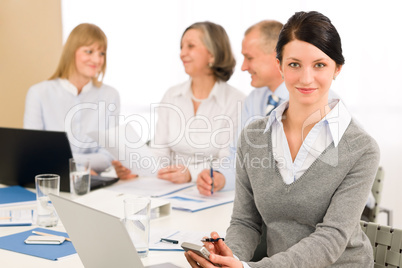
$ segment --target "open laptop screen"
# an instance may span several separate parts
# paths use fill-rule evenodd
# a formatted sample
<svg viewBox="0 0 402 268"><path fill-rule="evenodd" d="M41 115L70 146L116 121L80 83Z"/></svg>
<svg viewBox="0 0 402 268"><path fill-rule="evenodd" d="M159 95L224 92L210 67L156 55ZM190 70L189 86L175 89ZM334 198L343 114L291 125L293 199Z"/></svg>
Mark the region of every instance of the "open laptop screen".
<svg viewBox="0 0 402 268"><path fill-rule="evenodd" d="M51 173L60 175L60 190L69 192L69 166L68 161L72 156L70 146L65 132L34 130L7 128L0 128L0 183L8 185L20 185L26 187L35 187L35 176L39 174Z"/></svg>

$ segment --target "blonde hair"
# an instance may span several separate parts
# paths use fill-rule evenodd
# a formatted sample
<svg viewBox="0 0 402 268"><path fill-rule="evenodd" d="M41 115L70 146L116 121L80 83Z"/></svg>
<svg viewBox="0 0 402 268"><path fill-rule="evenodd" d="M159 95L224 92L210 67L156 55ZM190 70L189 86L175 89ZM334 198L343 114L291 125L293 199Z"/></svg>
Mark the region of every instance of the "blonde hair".
<svg viewBox="0 0 402 268"><path fill-rule="evenodd" d="M261 47L264 52L268 54L274 52L279 36L281 30L283 26L283 24L277 21L273 20L265 20L251 26L251 27L246 30L245 35L249 34L250 32L254 30L254 29L259 30L261 39Z"/></svg>
<svg viewBox="0 0 402 268"><path fill-rule="evenodd" d="M203 22L198 22L193 24L187 28L184 32L182 38L186 32L191 29L196 29L200 30L203 34L202 42L210 53L211 53L214 59L214 63L210 67L213 72L214 76L219 80L228 81L233 73L236 62L232 51L228 35L222 26L208 21Z"/></svg>
<svg viewBox="0 0 402 268"><path fill-rule="evenodd" d="M105 56L104 63L98 75L92 78L92 82L93 82L95 86L100 87L106 70L106 58L107 42L107 38L103 31L97 26L93 24L87 23L83 23L75 27L70 34L64 46L60 60L57 68L53 75L48 79L64 78L68 79L70 75L76 71L75 54L78 48L84 46L93 45L91 44L96 43L105 50Z"/></svg>

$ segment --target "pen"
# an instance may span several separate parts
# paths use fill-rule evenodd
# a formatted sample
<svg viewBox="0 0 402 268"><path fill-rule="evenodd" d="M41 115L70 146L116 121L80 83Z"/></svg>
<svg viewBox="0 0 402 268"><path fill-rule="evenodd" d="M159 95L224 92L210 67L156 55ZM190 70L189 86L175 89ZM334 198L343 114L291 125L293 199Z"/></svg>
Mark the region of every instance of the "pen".
<svg viewBox="0 0 402 268"><path fill-rule="evenodd" d="M211 154L210 161L210 176L212 180L211 187L211 194L215 193L214 192L214 179L213 175L212 160L212 156Z"/></svg>
<svg viewBox="0 0 402 268"><path fill-rule="evenodd" d="M161 238L160 241L161 242L171 243L174 244L178 244L179 241L165 238Z"/></svg>
<svg viewBox="0 0 402 268"><path fill-rule="evenodd" d="M213 238L209 238L201 239L201 242L218 242L216 241L220 240L224 241L224 238L220 238L220 237L215 239Z"/></svg>
<svg viewBox="0 0 402 268"><path fill-rule="evenodd" d="M36 231L32 231L32 233L39 235L46 236L56 236L56 235L45 233ZM71 239L66 237L65 238L66 241L70 241L71 243Z"/></svg>

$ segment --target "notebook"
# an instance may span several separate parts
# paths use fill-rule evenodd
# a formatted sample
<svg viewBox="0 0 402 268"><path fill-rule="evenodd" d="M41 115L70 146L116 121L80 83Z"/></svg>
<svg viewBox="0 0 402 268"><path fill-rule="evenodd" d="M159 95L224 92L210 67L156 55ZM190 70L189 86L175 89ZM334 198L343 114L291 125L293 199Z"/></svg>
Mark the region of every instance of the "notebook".
<svg viewBox="0 0 402 268"><path fill-rule="evenodd" d="M123 223L119 218L91 208L62 197L50 194L50 198L72 242L83 264L87 268L112 267L144 267L133 243ZM169 263L165 263L151 266L146 267L178 267Z"/></svg>
<svg viewBox="0 0 402 268"><path fill-rule="evenodd" d="M60 190L66 192L70 192L69 179L69 158L72 158L71 148L65 132L48 131L8 128L0 128L0 184L11 185L18 185L30 188L35 188L35 176L39 174L51 173L60 175ZM98 177L95 176L91 178L91 190L96 189L116 182L118 178L112 178Z"/></svg>

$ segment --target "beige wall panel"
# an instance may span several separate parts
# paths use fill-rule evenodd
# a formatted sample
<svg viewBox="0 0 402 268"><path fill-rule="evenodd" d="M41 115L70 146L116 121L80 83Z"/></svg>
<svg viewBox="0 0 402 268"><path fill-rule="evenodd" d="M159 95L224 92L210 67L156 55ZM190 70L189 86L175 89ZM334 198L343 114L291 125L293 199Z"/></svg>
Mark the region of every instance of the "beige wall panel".
<svg viewBox="0 0 402 268"><path fill-rule="evenodd" d="M22 127L25 102L25 96L30 86L43 80L47 79L51 76L57 65L62 48L61 0L0 0L0 127Z"/></svg>

